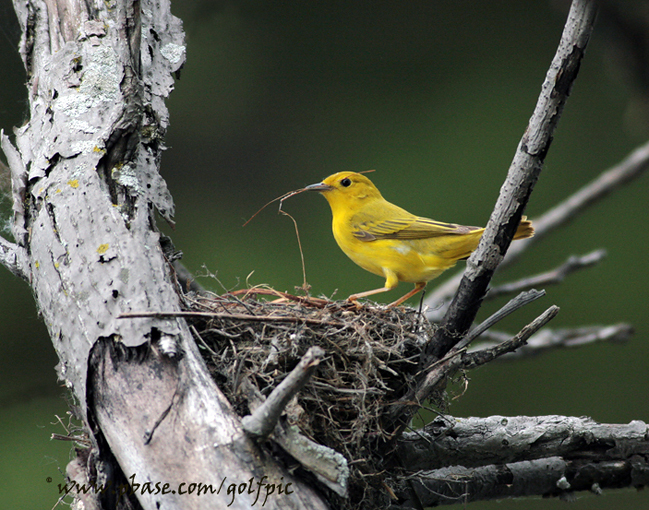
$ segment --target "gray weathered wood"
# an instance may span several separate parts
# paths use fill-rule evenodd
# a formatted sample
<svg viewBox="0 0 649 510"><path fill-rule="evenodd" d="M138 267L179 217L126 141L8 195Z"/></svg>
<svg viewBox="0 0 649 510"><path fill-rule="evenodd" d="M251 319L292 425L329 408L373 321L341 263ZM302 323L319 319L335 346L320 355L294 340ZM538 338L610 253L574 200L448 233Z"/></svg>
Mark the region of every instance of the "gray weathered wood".
<svg viewBox="0 0 649 510"><path fill-rule="evenodd" d="M77 398L82 418L93 432L93 451L88 469L96 469L98 483L118 483L120 479L111 459L115 457L124 477L138 483L167 483L176 490L182 482L210 484L221 492L197 496L134 492L144 509L171 508L251 508L257 492L227 494L231 484L263 482L263 488L291 484L291 491L269 497L264 508L326 508L321 498L309 487L299 483L243 433L240 421L209 376L194 343L183 317L119 319L120 313L135 311L180 311L179 301L153 216L154 209L170 222L174 204L158 169L169 115L164 101L173 88L173 75L185 61L184 35L180 21L171 15L169 2L45 0L14 1L22 33L20 49L28 77L29 122L15 131L15 148L4 135L1 142L13 176L13 231L15 244L4 241L0 246L1 261L29 281L59 357L58 374ZM110 508L116 502L97 495L92 504Z"/></svg>
<svg viewBox="0 0 649 510"><path fill-rule="evenodd" d="M347 459L341 454L326 446L319 444L303 435L298 427L290 424L290 412L288 412L287 420L280 420L275 427L271 436L272 440L299 462L303 468L312 473L320 482L343 498L348 496L348 483L350 472ZM241 384L240 391L246 393L247 400L253 414L266 402L260 391L245 377Z"/></svg>
<svg viewBox="0 0 649 510"><path fill-rule="evenodd" d="M290 400L302 389L313 373L325 354L324 350L314 345L307 351L298 364L257 408L253 410L251 414L246 416L242 419L242 426L247 433L258 440L267 438L273 431L284 409Z"/></svg>
<svg viewBox="0 0 649 510"><path fill-rule="evenodd" d="M479 308L493 274L504 257L525 209L526 204L539 176L547 153L550 147L556 127L578 72L594 23L596 11L596 0L573 0L558 48L545 78L537 104L523 136L520 141L492 214L476 251L469 257L464 277L436 335L430 340L427 350L428 357L438 358L444 355L470 327Z"/></svg>
<svg viewBox="0 0 649 510"><path fill-rule="evenodd" d="M594 450L605 447L609 449L624 445L636 445L627 451L619 450L617 457L612 449L607 458L624 458L642 451L649 451L649 428L645 422L636 420L626 424L604 424L596 422L588 417L572 417L548 415L532 417L525 416L507 417L500 416L461 418L442 415L418 432L405 432L399 447L399 455L408 460L408 468L413 471L421 469L435 469L446 466L461 465L468 467L483 465L534 460L546 457L561 456L592 455Z"/></svg>
<svg viewBox="0 0 649 510"><path fill-rule="evenodd" d="M572 492L588 490L599 494L603 489L633 486L640 487L649 483L649 466L646 459L649 452L649 427L643 421L633 421L628 424L600 424L589 418L557 416L523 417L456 418L449 416L441 416L422 430L404 434L399 446L399 454L408 468L403 478L410 482L398 485L397 492L403 499L393 508L419 508L425 506L460 504L473 501L538 495L570 497Z"/></svg>
<svg viewBox="0 0 649 510"><path fill-rule="evenodd" d="M544 329L531 336L525 345L512 352L506 354L498 359L505 360L514 360L537 355L547 351L563 348L571 348L580 347L598 342L611 342L620 343L628 341L634 333L634 329L631 325L624 323L604 326L589 326L573 328ZM509 335L501 332L491 330L480 337L481 341L472 345L469 353L492 348L509 339Z"/></svg>
<svg viewBox="0 0 649 510"><path fill-rule="evenodd" d="M591 34L596 12L596 0L573 0L559 45L545 78L539 98L527 128L520 141L492 214L477 248L468 259L466 270L455 295L435 333L429 340L419 362L422 372L417 385L392 411L392 419L405 414L412 415L417 407L411 402L421 402L431 394L440 378L427 373L424 369L444 357L464 336L472 325L493 275L505 255L521 219L527 202L537 180L554 135L555 129L579 69L583 55ZM407 420L402 420L402 426Z"/></svg>
<svg viewBox="0 0 649 510"><path fill-rule="evenodd" d="M442 505L464 505L473 501L501 500L507 498L521 498L541 495L546 498L557 497L570 501L574 499L577 492L588 491L600 496L604 490L628 487L641 487L648 483L647 464L644 458L620 460L570 460L559 457L550 457L531 461L523 461L505 464L495 464L473 468L454 466L428 471L420 471L408 478L408 485L396 488L400 502L391 506L391 510L430 507ZM411 496L416 493L416 499Z"/></svg>

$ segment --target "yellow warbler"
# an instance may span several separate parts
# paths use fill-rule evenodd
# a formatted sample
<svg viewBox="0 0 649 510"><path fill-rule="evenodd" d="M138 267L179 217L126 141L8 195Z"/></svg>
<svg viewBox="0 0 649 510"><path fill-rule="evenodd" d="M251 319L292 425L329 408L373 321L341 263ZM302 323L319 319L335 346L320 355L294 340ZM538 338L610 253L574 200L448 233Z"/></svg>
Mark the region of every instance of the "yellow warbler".
<svg viewBox="0 0 649 510"><path fill-rule="evenodd" d="M379 191L366 176L353 172L339 172L328 177L320 183L309 185L306 189L319 191L329 203L333 216L332 227L335 240L344 253L362 268L386 279L384 287L355 294L347 298L352 302L358 299L394 289L400 281L415 283L415 288L388 306L397 306L424 288L427 282L437 277L444 271L454 266L458 260L467 258L477 246L484 228L445 223L426 218L416 216L385 200ZM534 236L534 230L530 222L524 216L513 239L522 239Z"/></svg>

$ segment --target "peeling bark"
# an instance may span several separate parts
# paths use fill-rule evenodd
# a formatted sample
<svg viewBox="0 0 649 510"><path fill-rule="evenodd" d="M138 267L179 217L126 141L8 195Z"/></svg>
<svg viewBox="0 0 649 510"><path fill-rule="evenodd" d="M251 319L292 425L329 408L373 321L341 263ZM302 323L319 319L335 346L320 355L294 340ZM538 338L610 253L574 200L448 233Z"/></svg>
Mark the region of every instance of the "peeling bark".
<svg viewBox="0 0 649 510"><path fill-rule="evenodd" d="M13 176L14 244L2 242L2 260L29 281L60 360L57 372L78 400L81 418L91 429L93 446L84 478L102 484L161 482L176 490L181 483L201 482L221 491L200 496L137 492L120 496L103 492L89 496L88 503L104 509L138 504L147 509L176 507L193 508L250 508L256 492L228 494L227 487L251 480L294 488L266 500L265 508L326 508L324 502L311 488L297 481L243 433L238 417L208 375L183 318L118 319L119 313L133 311L181 310L169 261L165 257L153 216L154 209L171 222L174 204L158 169L169 114L164 102L173 88L172 74L180 70L186 57L181 21L171 15L169 2L36 0L14 3L22 31L20 50L28 76L30 122L15 131L15 148L4 135L1 142ZM79 462L70 469L78 473Z"/></svg>

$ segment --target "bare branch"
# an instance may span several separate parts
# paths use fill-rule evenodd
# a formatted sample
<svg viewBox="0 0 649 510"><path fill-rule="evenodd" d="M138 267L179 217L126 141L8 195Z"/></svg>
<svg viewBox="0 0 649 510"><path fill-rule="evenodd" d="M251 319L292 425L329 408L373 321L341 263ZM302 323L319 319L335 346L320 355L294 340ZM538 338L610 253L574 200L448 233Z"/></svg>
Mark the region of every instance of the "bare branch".
<svg viewBox="0 0 649 510"><path fill-rule="evenodd" d="M493 347L479 350L465 355L463 363L463 367L469 369L473 368L491 361L505 354L514 352L520 347L524 345L530 337L556 316L559 311L559 307L553 305L531 323L526 326L515 336Z"/></svg>
<svg viewBox="0 0 649 510"><path fill-rule="evenodd" d="M414 432L405 432L398 444L400 457L408 459L407 468L412 471L436 469L441 467L460 465L467 467L528 461L549 457L559 456L572 458L587 457L611 460L626 458L634 454L649 451L649 429L647 424L641 421L633 421L628 424L600 424L587 417L570 417L549 415L534 417L521 416L511 417L493 416L485 418L458 418L450 416L441 416L423 428Z"/></svg>
<svg viewBox="0 0 649 510"><path fill-rule="evenodd" d="M534 220L536 240L540 239L557 228L569 222L578 214L588 207L608 195L613 191L641 175L649 166L649 142L636 149L628 156L618 164L602 173L599 177L538 218ZM512 250L515 256L524 251L529 243L523 242L516 250Z"/></svg>
<svg viewBox="0 0 649 510"><path fill-rule="evenodd" d="M526 289L548 285L561 283L568 275L576 271L593 266L600 262L606 255L606 250L600 249L581 256L571 256L560 266L550 271L532 276L523 278L517 281L490 288L484 300L491 299L507 294L519 292Z"/></svg>
<svg viewBox="0 0 649 510"><path fill-rule="evenodd" d="M407 422L407 417L414 413L420 402L426 399L447 374L456 370L460 363L456 358L444 358L464 336L473 322L494 272L505 255L521 219L526 204L537 180L552 140L554 131L576 76L591 33L596 11L595 0L573 0L558 49L547 73L536 107L518 147L494 209L478 247L468 260L466 270L456 294L433 337L429 340L419 362L422 371L416 387L391 410L390 418L401 422L397 430Z"/></svg>
<svg viewBox="0 0 649 510"><path fill-rule="evenodd" d="M340 453L326 446L317 443L301 434L297 426L290 426L280 423L280 426L276 427L271 438L278 443L283 449L300 462L303 467L313 473L319 481L342 497L348 497L348 481L350 473L347 459Z"/></svg>
<svg viewBox="0 0 649 510"><path fill-rule="evenodd" d="M242 426L248 434L259 439L265 439L273 431L282 412L292 397L297 394L306 383L326 353L320 347L314 346L309 349L298 364L282 382L273 390L269 396L251 415L245 416L242 420Z"/></svg>
<svg viewBox="0 0 649 510"><path fill-rule="evenodd" d="M629 324L621 323L616 325L604 326L593 326L577 328L557 329L558 330L545 329L530 337L527 343L515 351L506 354L500 358L506 360L518 359L533 356L552 349L565 347L570 348L579 347L593 343L606 341L615 342L626 342L634 333L633 327ZM493 340L478 343L472 346L473 352L492 348L502 342L507 340L509 336L505 333L489 331L479 337Z"/></svg>
<svg viewBox="0 0 649 510"><path fill-rule="evenodd" d="M291 410L287 408L286 412L288 419L279 421L270 434L270 438L302 465L306 469L315 475L318 480L341 497L348 497L348 484L350 473L348 462L344 456L332 448L319 444L303 435L298 427L290 424L291 420ZM264 397L257 387L251 383L249 377L243 377L239 390L246 395L247 400L253 415L265 402Z"/></svg>
<svg viewBox="0 0 649 510"><path fill-rule="evenodd" d="M594 23L596 8L594 0L574 0L572 4L560 43L547 75L536 107L518 147L493 212L477 249L469 258L465 275L452 302L433 339L429 343L421 364L425 366L433 359L443 357L471 326L492 277L507 250L522 216L523 211L540 173L545 158L552 142L553 134L578 71Z"/></svg>
<svg viewBox="0 0 649 510"><path fill-rule="evenodd" d="M315 491L266 454L244 433L238 416L207 371L184 318L117 320L119 313L133 311L179 311L181 305L167 247L155 225L155 209L169 222L175 206L159 170L169 116L165 101L174 87L174 76L184 64L186 47L181 21L172 15L169 0L97 2L50 0L14 1L22 31L20 51L26 68L30 120L15 131L15 147L3 136L2 147L12 172L14 205L13 230L17 245L24 244L30 262L23 264L19 251L7 243L0 243L11 266L29 272L29 282L59 358L58 374L75 397L77 414L87 427L91 446L80 463L93 481L115 483L132 474L140 480L211 480L215 477L248 480L260 473L275 483L292 484L293 492L267 502L264 508L326 508L326 503ZM214 508L223 506L223 495L212 492L191 501L176 490L161 494L131 492L101 503L112 508ZM255 494L245 493L232 500L230 508L252 508Z"/></svg>
<svg viewBox="0 0 649 510"><path fill-rule="evenodd" d="M568 460L558 457L552 457L531 461L526 461L502 465L498 464L471 468L456 466L430 471L414 473L407 479L408 485L394 492L405 499L403 503L392 508L419 508L443 505L465 504L470 502L509 498L533 497L562 497L571 500L573 493L581 491L589 491L599 495L606 489L632 488L646 484L648 480L649 463L643 455L636 458L614 461ZM414 490L417 496L416 502L410 499Z"/></svg>
<svg viewBox="0 0 649 510"><path fill-rule="evenodd" d="M398 444L398 453L401 459L407 459L406 483L400 481L397 492L404 500L400 508L439 505L509 497L563 495L582 490L600 491L605 488L638 487L649 483L649 468L646 458L649 447L649 429L646 423L634 420L628 424L600 424L588 418L552 416L518 417L459 418L440 416L421 430L404 433ZM418 501L412 501L412 489L416 491Z"/></svg>
<svg viewBox="0 0 649 510"><path fill-rule="evenodd" d="M456 344L443 359L426 368L426 377L412 397L408 396L401 401L401 405L407 404L406 398L414 398L415 402L422 402L427 398L429 393L450 377L460 368L472 368L491 361L497 357L516 349L525 343L529 337L541 328L557 315L559 308L553 305L524 328L514 337L492 348L468 354L465 353L467 343L466 337Z"/></svg>
<svg viewBox="0 0 649 510"><path fill-rule="evenodd" d="M588 206L592 205L641 175L649 166L649 142L636 149L618 164L606 170L598 177L562 202L539 217L533 220L535 228L535 237L520 241L510 247L505 258L501 264L502 267L516 260L528 247L559 227L564 225L586 210ZM442 319L447 310L450 298L456 291L462 278L462 273L458 273L432 291L426 299L426 303L431 309L427 314L427 318L432 321L437 322Z"/></svg>
<svg viewBox="0 0 649 510"><path fill-rule="evenodd" d="M499 310L469 332L462 341L453 348L451 352L453 352L469 345L473 340L481 335L498 322L515 311L545 295L545 291L539 291L532 289L521 293L516 297L511 300Z"/></svg>
<svg viewBox="0 0 649 510"><path fill-rule="evenodd" d="M287 315L255 315L236 313L203 312L199 311L179 311L175 312L133 312L123 313L118 316L119 319L152 318L164 319L177 317L194 318L200 317L211 318L219 318L238 319L248 321L259 321L300 323L321 324L325 323L335 325L343 326L344 322L328 319L315 319L307 317L303 317Z"/></svg>

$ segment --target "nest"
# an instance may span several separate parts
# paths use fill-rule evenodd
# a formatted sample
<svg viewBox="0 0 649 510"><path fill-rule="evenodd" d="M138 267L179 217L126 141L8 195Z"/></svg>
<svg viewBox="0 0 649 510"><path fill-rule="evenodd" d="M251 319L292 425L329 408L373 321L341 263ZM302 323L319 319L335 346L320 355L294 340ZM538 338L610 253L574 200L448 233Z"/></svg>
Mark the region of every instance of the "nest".
<svg viewBox="0 0 649 510"><path fill-rule="evenodd" d="M375 508L385 505L389 499L379 473L385 469L385 447L394 430L383 430L383 419L391 404L407 393L414 381L422 346L433 333L433 326L415 310L407 308L390 309L367 305L357 308L346 302L334 302L312 298L301 298L273 291L257 289L236 295L195 297L188 301L190 311L203 313L192 321L200 337L199 345L210 370L218 385L242 417L250 413L249 393L241 388L252 385L258 393L267 396L297 364L310 347L319 345L327 354L307 384L285 410L285 420L297 426L303 435L344 455L350 468L349 495L339 506L356 507L370 505ZM366 496L377 493L385 495L384 502L369 501ZM279 295L280 299L258 300L260 293Z"/></svg>

